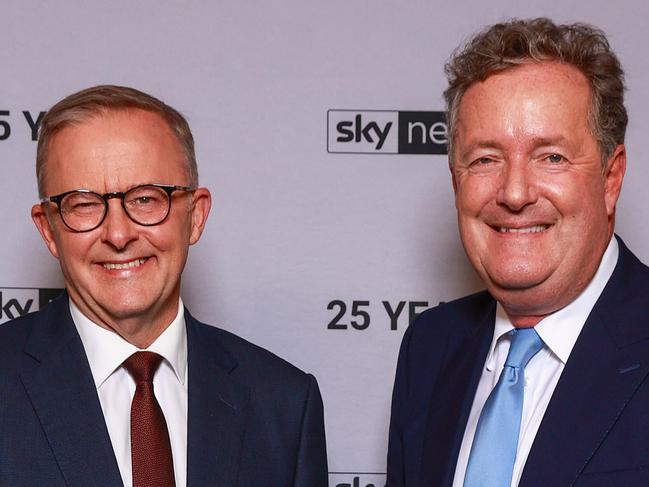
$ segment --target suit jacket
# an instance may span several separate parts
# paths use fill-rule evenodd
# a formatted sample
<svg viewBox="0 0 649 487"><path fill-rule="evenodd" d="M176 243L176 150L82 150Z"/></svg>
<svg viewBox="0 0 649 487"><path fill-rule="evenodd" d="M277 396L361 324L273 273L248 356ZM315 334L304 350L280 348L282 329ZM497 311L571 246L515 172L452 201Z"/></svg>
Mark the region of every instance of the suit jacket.
<svg viewBox="0 0 649 487"><path fill-rule="evenodd" d="M267 351L223 330L200 323L185 310L188 350L188 435L187 487L273 486L322 487L327 486L327 467L322 403L316 380ZM69 312L68 299L64 294L45 309L0 326L0 487L108 487L123 486L85 352Z"/></svg>
<svg viewBox="0 0 649 487"><path fill-rule="evenodd" d="M519 487L590 486L624 487L649 485L649 360L649 270L620 242L620 255L613 274L591 312L566 364L541 423L522 474ZM451 487L456 463L473 399L493 335L496 303L486 291L435 307L422 314L407 330L401 347L393 395L387 466L388 486Z"/></svg>

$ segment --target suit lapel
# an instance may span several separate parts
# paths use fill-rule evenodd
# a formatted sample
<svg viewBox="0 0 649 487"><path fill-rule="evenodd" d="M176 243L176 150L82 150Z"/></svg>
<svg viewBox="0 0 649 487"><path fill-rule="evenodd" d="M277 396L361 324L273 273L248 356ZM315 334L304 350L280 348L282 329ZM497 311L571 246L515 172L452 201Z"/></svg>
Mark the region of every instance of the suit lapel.
<svg viewBox="0 0 649 487"><path fill-rule="evenodd" d="M641 314L647 303L631 303L632 299L645 300L642 290L648 287L647 269L620 243L620 257L615 271L591 313L575 345L544 416L521 477L520 486L573 485L649 372L649 328L646 317ZM570 448L565 448L567 437L570 441Z"/></svg>
<svg viewBox="0 0 649 487"><path fill-rule="evenodd" d="M236 485L249 395L249 390L232 378L231 373L236 367L236 361L222 346L217 339L216 330L212 330L196 321L186 312L188 344L188 438L187 487L198 487L206 485Z"/></svg>
<svg viewBox="0 0 649 487"><path fill-rule="evenodd" d="M68 486L73 487L101 486L113 487L122 483L96 390L82 344L69 313L67 294L55 301L45 316L45 322L37 323L30 336L24 352L31 357L32 366L21 373L21 380L49 443L59 468Z"/></svg>
<svg viewBox="0 0 649 487"><path fill-rule="evenodd" d="M419 486L451 486L460 447L473 400L493 335L495 311L495 301L491 300L481 319L469 329L460 342L451 347L451 355L438 379L430 406L423 450L430 459L423 459Z"/></svg>

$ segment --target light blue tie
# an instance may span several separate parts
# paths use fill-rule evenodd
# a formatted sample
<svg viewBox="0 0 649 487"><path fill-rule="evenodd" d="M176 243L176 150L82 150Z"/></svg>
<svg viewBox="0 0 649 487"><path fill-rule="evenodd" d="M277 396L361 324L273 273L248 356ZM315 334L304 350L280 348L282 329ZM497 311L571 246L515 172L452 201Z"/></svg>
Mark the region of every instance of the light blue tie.
<svg viewBox="0 0 649 487"><path fill-rule="evenodd" d="M513 468L516 457L524 396L524 368L532 357L543 348L543 342L534 328L520 328L508 332L512 339L508 355L497 384L484 404L475 433L465 476L464 487L509 487L511 483Z"/></svg>

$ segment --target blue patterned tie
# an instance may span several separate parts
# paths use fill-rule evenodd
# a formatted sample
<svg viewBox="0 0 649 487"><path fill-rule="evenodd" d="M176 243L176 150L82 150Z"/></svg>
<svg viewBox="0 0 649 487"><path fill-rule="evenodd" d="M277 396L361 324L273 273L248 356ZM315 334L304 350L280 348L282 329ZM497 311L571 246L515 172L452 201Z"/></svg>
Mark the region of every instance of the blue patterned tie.
<svg viewBox="0 0 649 487"><path fill-rule="evenodd" d="M524 368L529 361L543 346L543 342L534 328L519 328L509 332L512 339L508 355L497 384L486 401L480 415L469 458L463 487L509 487L511 483L519 436L524 394Z"/></svg>

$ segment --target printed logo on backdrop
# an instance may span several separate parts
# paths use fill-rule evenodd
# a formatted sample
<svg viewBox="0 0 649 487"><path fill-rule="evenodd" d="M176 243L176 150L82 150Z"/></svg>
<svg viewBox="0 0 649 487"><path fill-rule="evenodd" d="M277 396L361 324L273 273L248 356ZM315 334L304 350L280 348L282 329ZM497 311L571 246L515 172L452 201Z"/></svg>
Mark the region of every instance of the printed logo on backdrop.
<svg viewBox="0 0 649 487"><path fill-rule="evenodd" d="M30 131L31 139L33 141L37 141L40 124L46 112L44 111L38 111L22 110L22 117L16 115L15 111L7 110L0 110L0 142L9 139L12 135L12 129L17 125L26 124Z"/></svg>
<svg viewBox="0 0 649 487"><path fill-rule="evenodd" d="M63 290L59 288L20 288L10 287L8 288L0 288L0 324L1 324L24 315L31 312L37 311L47 305L53 299L59 295Z"/></svg>
<svg viewBox="0 0 649 487"><path fill-rule="evenodd" d="M329 485L332 487L386 487L386 473L364 473L342 472L329 472Z"/></svg>
<svg viewBox="0 0 649 487"><path fill-rule="evenodd" d="M365 154L447 154L447 140L448 134L445 113L441 111L397 111L330 109L327 113L327 149L328 153Z"/></svg>
<svg viewBox="0 0 649 487"><path fill-rule="evenodd" d="M334 299L327 304L327 309L332 312L327 318L326 329L331 330L365 331L371 328L378 328L392 331L403 330L422 312L432 305L428 300L376 300ZM443 304L442 300L438 304Z"/></svg>

